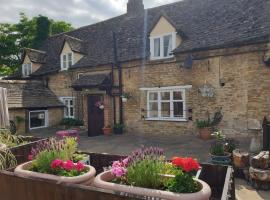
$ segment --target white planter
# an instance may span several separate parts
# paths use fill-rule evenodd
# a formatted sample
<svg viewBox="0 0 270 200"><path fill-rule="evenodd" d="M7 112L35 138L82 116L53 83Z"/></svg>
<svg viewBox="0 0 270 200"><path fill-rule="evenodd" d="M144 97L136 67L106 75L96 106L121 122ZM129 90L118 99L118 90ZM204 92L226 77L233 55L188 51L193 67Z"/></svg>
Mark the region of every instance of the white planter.
<svg viewBox="0 0 270 200"><path fill-rule="evenodd" d="M196 181L197 181L201 184L202 188L199 192L193 193L177 193L166 191L151 189L137 187L125 185L117 184L111 182L114 178L114 177L109 170L98 175L94 180L94 186L104 189L107 189L120 192L128 193L136 195L151 197L154 197L162 199L173 200L209 200L209 199L211 195L211 189L208 184L203 181L196 179Z"/></svg>
<svg viewBox="0 0 270 200"><path fill-rule="evenodd" d="M91 166L87 165L85 165L89 170L88 172L82 175L74 177L67 177L59 176L48 174L41 173L30 171L29 170L29 169L32 165L32 161L19 165L15 170L14 173L17 175L28 178L39 178L56 181L58 183L70 183L74 184L91 185L94 179L96 172L95 168Z"/></svg>
<svg viewBox="0 0 270 200"><path fill-rule="evenodd" d="M125 103L126 103L128 99L124 97L122 97L122 102Z"/></svg>

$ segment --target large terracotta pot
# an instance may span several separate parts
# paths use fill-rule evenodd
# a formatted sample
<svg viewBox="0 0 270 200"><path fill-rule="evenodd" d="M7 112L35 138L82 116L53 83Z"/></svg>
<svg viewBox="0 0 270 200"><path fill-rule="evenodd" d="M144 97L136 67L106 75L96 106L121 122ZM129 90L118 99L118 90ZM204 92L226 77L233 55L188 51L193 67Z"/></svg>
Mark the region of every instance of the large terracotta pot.
<svg viewBox="0 0 270 200"><path fill-rule="evenodd" d="M96 171L94 167L88 165L84 165L90 170L88 172L82 175L74 177L65 177L48 174L41 173L30 171L29 170L32 165L32 161L19 165L15 170L14 173L17 175L28 178L39 178L56 181L56 182L61 183L68 183L77 184L88 185L92 184L93 181L96 173Z"/></svg>
<svg viewBox="0 0 270 200"><path fill-rule="evenodd" d="M136 187L112 183L111 182L114 178L114 177L109 170L98 175L94 180L94 186L101 188L106 189L133 194L143 196L161 198L159 199L176 200L209 200L209 199L211 195L211 190L207 183L204 182L200 180L196 180L201 184L202 188L199 192L193 193L175 193L167 191L166 191Z"/></svg>
<svg viewBox="0 0 270 200"><path fill-rule="evenodd" d="M109 135L113 134L112 133L112 128L107 128L105 127L101 130L103 130L103 134L108 136Z"/></svg>
<svg viewBox="0 0 270 200"><path fill-rule="evenodd" d="M212 134L211 136L212 132L212 129L209 127L205 127L207 128L200 128L199 131L199 137L204 140L207 140L212 139Z"/></svg>

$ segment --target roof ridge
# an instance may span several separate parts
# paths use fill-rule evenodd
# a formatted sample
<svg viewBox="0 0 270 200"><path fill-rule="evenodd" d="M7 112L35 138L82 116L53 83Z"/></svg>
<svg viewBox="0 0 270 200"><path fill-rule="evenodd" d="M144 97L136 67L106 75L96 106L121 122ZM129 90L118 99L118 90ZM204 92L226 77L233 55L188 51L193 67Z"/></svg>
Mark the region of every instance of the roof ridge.
<svg viewBox="0 0 270 200"><path fill-rule="evenodd" d="M70 36L66 34L64 34L64 36L72 39L78 40L79 42L83 42L83 40Z"/></svg>
<svg viewBox="0 0 270 200"><path fill-rule="evenodd" d="M35 51L41 53L46 54L46 51L39 50L30 48L23 48L26 50Z"/></svg>

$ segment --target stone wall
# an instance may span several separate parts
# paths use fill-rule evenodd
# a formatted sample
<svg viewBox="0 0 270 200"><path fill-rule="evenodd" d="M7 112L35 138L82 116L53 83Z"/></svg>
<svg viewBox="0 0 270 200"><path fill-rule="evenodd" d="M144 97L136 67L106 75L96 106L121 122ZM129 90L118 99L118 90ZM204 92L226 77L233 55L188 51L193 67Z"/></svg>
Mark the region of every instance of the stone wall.
<svg viewBox="0 0 270 200"><path fill-rule="evenodd" d="M195 123L196 119L207 119L208 112L212 118L215 112L222 109L223 119L219 127L224 133L232 135L243 134L250 132L249 121L257 121L261 122L264 116L270 116L270 68L263 63L262 59L267 50L267 45L261 44L235 48L223 49L192 53L194 60L192 69L183 69L182 64L187 55L183 53L175 58L163 61L134 61L126 63L122 63L123 69L123 78L124 92L130 93L132 97L128 102L124 103L124 116L126 131L132 133L163 134L174 134L197 133ZM154 121L148 121L143 118L146 116L146 92L139 89L143 87L155 87L182 86L185 85L192 85L192 88L186 91L187 103L187 108L193 112L188 112L188 116L192 117L192 121L182 122ZM112 66L101 66L97 68L87 68L75 70L67 72L61 72L55 75L50 76L49 87L54 91L57 96L66 96L75 95L70 87L72 80L76 79L78 73L97 73L109 71ZM199 88L205 85L214 88L215 94L214 98L203 97L199 92ZM81 107L83 114L85 121L87 116L86 96L84 95L84 103ZM117 71L115 68L115 85L117 85ZM119 107L116 103L116 107L117 119L119 112ZM113 109L108 119L112 119ZM224 82L224 86L220 85Z"/></svg>
<svg viewBox="0 0 270 200"><path fill-rule="evenodd" d="M48 109L49 121L49 127L53 127L58 126L60 122L63 118L64 113L63 108L50 108Z"/></svg>

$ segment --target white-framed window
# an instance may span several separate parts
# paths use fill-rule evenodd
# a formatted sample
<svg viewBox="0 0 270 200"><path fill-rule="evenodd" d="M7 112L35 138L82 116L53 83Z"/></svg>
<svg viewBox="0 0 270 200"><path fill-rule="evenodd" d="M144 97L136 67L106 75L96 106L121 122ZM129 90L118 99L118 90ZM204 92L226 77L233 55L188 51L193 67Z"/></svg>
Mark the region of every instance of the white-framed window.
<svg viewBox="0 0 270 200"><path fill-rule="evenodd" d="M22 75L25 77L29 76L32 72L32 63L26 63L22 65Z"/></svg>
<svg viewBox="0 0 270 200"><path fill-rule="evenodd" d="M175 121L187 121L186 106L186 89L193 87L190 85L187 86L178 86L155 88L142 88L139 90L147 91L147 120L154 120Z"/></svg>
<svg viewBox="0 0 270 200"><path fill-rule="evenodd" d="M153 60L169 58L173 57L172 52L176 47L176 33L166 33L168 34L159 35L161 36L150 37L150 46L151 60Z"/></svg>
<svg viewBox="0 0 270 200"><path fill-rule="evenodd" d="M48 110L36 110L34 111L29 111L29 128L30 130L35 129L48 127Z"/></svg>
<svg viewBox="0 0 270 200"><path fill-rule="evenodd" d="M62 54L61 55L61 70L66 70L70 68L74 63L74 55L71 51L70 53Z"/></svg>
<svg viewBox="0 0 270 200"><path fill-rule="evenodd" d="M65 106L64 111L64 117L67 118L73 118L75 117L74 112L74 98L72 97L62 97L60 98L62 102L63 102Z"/></svg>

